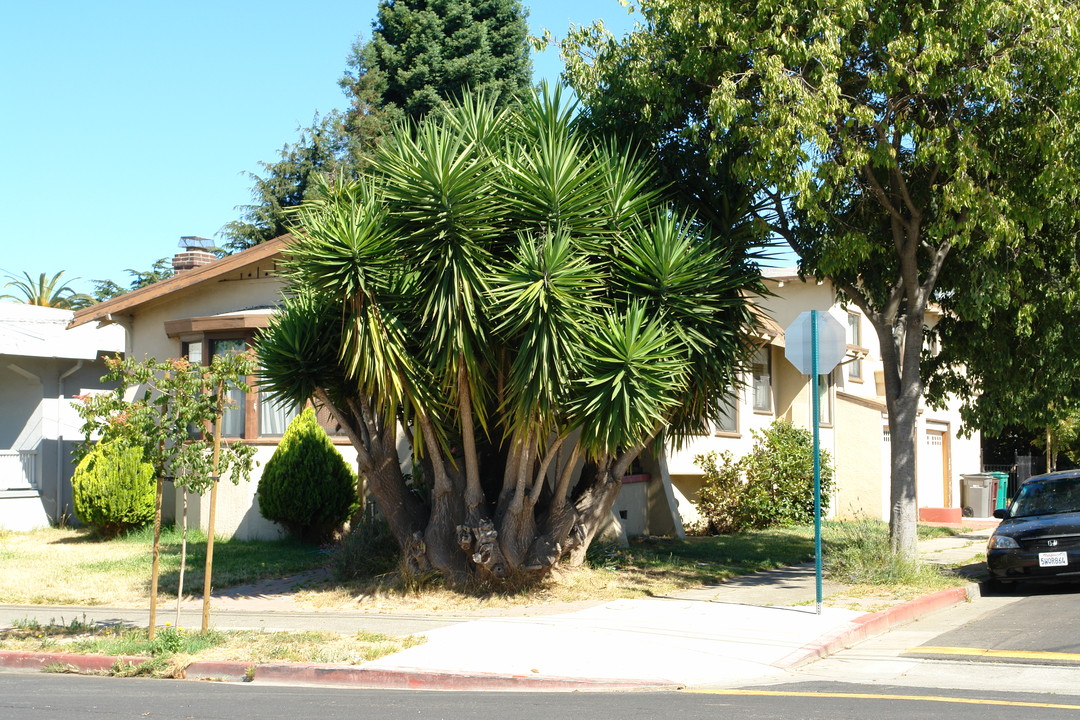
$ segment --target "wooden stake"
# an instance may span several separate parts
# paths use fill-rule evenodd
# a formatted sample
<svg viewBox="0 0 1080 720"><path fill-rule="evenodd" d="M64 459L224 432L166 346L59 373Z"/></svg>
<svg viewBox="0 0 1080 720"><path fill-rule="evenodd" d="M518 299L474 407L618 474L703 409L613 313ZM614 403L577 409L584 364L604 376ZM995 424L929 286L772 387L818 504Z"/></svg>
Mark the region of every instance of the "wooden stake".
<svg viewBox="0 0 1080 720"><path fill-rule="evenodd" d="M210 509L207 534L206 559L204 581L204 592L202 616L202 631L206 632L209 628L210 604L210 597L212 585L213 548L214 540L217 493L222 423L222 412L219 399L219 408L214 427L212 470L213 474L211 488ZM219 388L219 398L222 392Z"/></svg>

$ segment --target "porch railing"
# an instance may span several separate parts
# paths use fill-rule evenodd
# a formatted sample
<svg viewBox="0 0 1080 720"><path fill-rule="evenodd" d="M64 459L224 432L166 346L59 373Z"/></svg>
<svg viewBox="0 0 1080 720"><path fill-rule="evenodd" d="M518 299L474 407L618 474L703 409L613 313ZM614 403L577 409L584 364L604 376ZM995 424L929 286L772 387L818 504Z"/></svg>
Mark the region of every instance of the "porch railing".
<svg viewBox="0 0 1080 720"><path fill-rule="evenodd" d="M0 489L8 490L25 489L37 489L37 451L28 450L0 450Z"/></svg>

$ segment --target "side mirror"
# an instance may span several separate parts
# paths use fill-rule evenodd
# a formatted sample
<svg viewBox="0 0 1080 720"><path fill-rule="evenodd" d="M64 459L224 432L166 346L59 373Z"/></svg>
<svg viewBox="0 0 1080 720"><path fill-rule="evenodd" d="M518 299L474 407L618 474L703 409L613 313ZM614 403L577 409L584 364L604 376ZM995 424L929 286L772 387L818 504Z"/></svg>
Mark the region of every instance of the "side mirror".
<svg viewBox="0 0 1080 720"><path fill-rule="evenodd" d="M1000 519L1008 519L1009 515L1008 509L1004 508L998 508L993 511L993 517Z"/></svg>

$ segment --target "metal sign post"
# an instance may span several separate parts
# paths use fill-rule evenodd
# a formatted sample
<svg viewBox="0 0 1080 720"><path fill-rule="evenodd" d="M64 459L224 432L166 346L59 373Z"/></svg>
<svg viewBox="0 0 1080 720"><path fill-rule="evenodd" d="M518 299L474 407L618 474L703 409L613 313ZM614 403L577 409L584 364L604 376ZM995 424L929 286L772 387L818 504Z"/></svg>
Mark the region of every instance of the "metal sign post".
<svg viewBox="0 0 1080 720"><path fill-rule="evenodd" d="M820 424L819 371L819 347L817 310L811 312L811 368L812 400L814 511L815 541L815 567L816 611L819 616L822 610L823 592L823 572L821 526L821 488L820 465L820 445L819 428Z"/></svg>
<svg viewBox="0 0 1080 720"><path fill-rule="evenodd" d="M818 311L814 310L801 314L785 332L786 340L785 356L801 373L810 375L812 416L815 544L816 609L819 616L822 610L823 580L821 517L820 436L819 432L820 418L819 377L822 372L828 373L840 362L846 350L846 340L844 327L828 314L820 315Z"/></svg>

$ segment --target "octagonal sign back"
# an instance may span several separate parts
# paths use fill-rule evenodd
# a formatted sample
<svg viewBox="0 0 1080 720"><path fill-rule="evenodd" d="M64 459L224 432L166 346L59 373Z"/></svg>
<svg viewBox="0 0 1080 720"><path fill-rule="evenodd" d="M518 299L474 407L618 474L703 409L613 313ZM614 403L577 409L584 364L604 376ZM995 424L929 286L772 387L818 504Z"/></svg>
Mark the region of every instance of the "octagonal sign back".
<svg viewBox="0 0 1080 720"><path fill-rule="evenodd" d="M842 324L828 313L821 311L808 311L800 314L785 331L785 357L803 374L810 375L812 371L812 346L811 325L813 316L817 318L818 346L818 374L827 374L842 360L846 352L846 331Z"/></svg>

